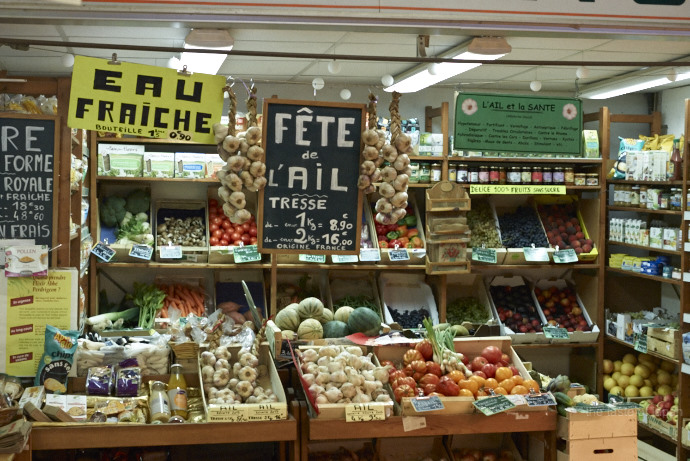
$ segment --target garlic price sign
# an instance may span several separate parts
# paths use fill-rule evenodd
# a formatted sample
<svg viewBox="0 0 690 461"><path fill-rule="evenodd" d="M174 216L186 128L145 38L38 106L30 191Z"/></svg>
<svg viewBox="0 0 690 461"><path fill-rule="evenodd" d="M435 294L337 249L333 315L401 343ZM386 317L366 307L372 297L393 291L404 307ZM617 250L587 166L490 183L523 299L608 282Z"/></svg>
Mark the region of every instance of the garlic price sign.
<svg viewBox="0 0 690 461"><path fill-rule="evenodd" d="M359 250L362 206L361 193L357 186L363 128L366 108L364 104L328 103L266 99L264 105L264 138L267 185L261 192L259 201L258 236L260 251L267 253L334 254L356 254Z"/></svg>

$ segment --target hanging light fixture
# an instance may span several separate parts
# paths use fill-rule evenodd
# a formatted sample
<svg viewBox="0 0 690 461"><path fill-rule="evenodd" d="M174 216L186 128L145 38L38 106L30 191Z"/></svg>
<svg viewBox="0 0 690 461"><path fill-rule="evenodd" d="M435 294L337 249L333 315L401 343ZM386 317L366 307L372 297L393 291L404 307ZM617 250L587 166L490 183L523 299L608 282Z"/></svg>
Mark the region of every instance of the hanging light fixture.
<svg viewBox="0 0 690 461"><path fill-rule="evenodd" d="M332 60L328 65L328 69L331 74L338 74L341 70L342 66L340 62L336 60Z"/></svg>
<svg viewBox="0 0 690 461"><path fill-rule="evenodd" d="M191 51L183 52L180 61L180 66L185 66L193 72L215 75L219 70L227 56L227 53L195 53L191 50L198 49L215 49L226 52L231 51L234 45L234 40L227 30L223 29L192 29L185 39L184 48Z"/></svg>
<svg viewBox="0 0 690 461"><path fill-rule="evenodd" d="M351 92L350 90L345 88L340 91L340 95L341 99L345 100L349 100L351 96Z"/></svg>
<svg viewBox="0 0 690 461"><path fill-rule="evenodd" d="M75 58L73 54L69 53L63 55L61 59L62 65L65 67L72 67L74 64Z"/></svg>
<svg viewBox="0 0 690 461"><path fill-rule="evenodd" d="M325 85L323 78L319 77L317 77L312 80L312 87L316 90L321 90Z"/></svg>
<svg viewBox="0 0 690 461"><path fill-rule="evenodd" d="M381 81L384 86L389 86L393 85L394 81L394 80L393 76L389 74L386 74L381 77Z"/></svg>

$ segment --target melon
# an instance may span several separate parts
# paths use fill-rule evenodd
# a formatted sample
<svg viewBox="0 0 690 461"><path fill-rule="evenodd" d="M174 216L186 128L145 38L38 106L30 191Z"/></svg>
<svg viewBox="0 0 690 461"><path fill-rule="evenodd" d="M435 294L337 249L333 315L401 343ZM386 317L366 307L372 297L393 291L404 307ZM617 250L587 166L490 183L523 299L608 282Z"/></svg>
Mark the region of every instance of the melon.
<svg viewBox="0 0 690 461"><path fill-rule="evenodd" d="M298 328L301 320L299 315L296 310L292 309L285 308L278 312L274 319L275 324L282 330L290 330L294 331Z"/></svg>
<svg viewBox="0 0 690 461"><path fill-rule="evenodd" d="M358 307L350 313L347 323L349 329L351 333L362 333L367 336L377 336L381 326L381 320L377 313L367 307Z"/></svg>
<svg viewBox="0 0 690 461"><path fill-rule="evenodd" d="M302 300L299 304L297 310L301 319L319 319L323 314L324 306L322 302L317 298L313 297L309 297Z"/></svg>
<svg viewBox="0 0 690 461"><path fill-rule="evenodd" d="M289 330L283 330L282 329L281 334L283 340L295 340L297 337L295 331Z"/></svg>
<svg viewBox="0 0 690 461"><path fill-rule="evenodd" d="M348 325L341 321L336 320L332 320L323 324L323 338L341 338L347 336L349 333Z"/></svg>
<svg viewBox="0 0 690 461"><path fill-rule="evenodd" d="M334 316L334 320L337 320L342 322L347 323L349 317L352 311L354 311L354 308L349 306L343 306L339 308L335 312Z"/></svg>
<svg viewBox="0 0 690 461"><path fill-rule="evenodd" d="M323 312L323 314L317 319L323 324L324 324L330 321L334 320L334 312L329 309L324 307Z"/></svg>
<svg viewBox="0 0 690 461"><path fill-rule="evenodd" d="M306 319L300 323L298 328L297 333L299 339L323 339L323 328L321 324L318 320L314 319Z"/></svg>

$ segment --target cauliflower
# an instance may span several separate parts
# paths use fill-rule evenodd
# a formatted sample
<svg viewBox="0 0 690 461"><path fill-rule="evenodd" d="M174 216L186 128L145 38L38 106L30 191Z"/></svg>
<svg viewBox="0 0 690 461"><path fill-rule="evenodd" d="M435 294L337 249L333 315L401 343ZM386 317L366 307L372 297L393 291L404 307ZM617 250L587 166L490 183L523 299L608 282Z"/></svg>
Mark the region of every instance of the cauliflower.
<svg viewBox="0 0 690 461"><path fill-rule="evenodd" d="M574 397L573 398L574 403L577 404L579 403L589 405L594 405L598 403L599 401L597 396L596 395L588 394L581 394L583 395L578 395Z"/></svg>

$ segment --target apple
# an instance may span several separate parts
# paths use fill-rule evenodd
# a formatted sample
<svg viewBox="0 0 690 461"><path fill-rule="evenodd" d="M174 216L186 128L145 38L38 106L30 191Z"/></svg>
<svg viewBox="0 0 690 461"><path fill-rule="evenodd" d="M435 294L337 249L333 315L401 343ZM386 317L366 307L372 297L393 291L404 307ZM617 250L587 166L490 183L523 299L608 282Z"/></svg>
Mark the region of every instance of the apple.
<svg viewBox="0 0 690 461"><path fill-rule="evenodd" d="M511 360L509 355L505 353L502 353L500 361L505 365L503 366L507 366L510 364Z"/></svg>
<svg viewBox="0 0 690 461"><path fill-rule="evenodd" d="M654 403L650 403L652 404L648 405L646 410L648 415L655 415L657 408L655 404Z"/></svg>
<svg viewBox="0 0 690 461"><path fill-rule="evenodd" d="M473 372L473 375L479 376L485 379L487 379L489 376L486 375L484 371L479 370ZM484 366L493 366L490 364L486 365Z"/></svg>
<svg viewBox="0 0 690 461"><path fill-rule="evenodd" d="M657 404L663 400L663 396L661 395L655 395L652 400L652 403Z"/></svg>

